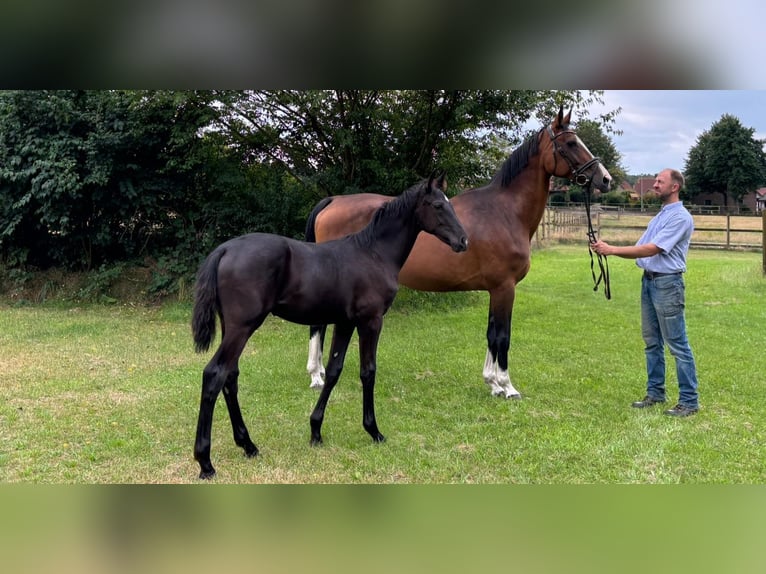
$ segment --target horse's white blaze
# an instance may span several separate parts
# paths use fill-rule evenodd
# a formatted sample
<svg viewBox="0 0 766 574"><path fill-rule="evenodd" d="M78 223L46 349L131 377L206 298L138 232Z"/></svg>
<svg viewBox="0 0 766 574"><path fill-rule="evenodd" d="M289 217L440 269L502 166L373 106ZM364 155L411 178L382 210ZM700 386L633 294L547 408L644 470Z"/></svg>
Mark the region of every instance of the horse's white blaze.
<svg viewBox="0 0 766 574"><path fill-rule="evenodd" d="M607 169L600 163L599 164L593 179L596 181L605 181L612 182L612 177L609 173Z"/></svg>
<svg viewBox="0 0 766 574"><path fill-rule="evenodd" d="M311 336L309 344L309 353L307 365L307 370L311 378L310 388L321 389L324 385L325 370L322 361L322 351L320 333L318 332Z"/></svg>
<svg viewBox="0 0 766 574"><path fill-rule="evenodd" d="M577 134L573 134L576 142L578 146L582 147L587 153L593 157L593 155L588 148L584 143L579 137Z"/></svg>
<svg viewBox="0 0 766 574"><path fill-rule="evenodd" d="M507 370L500 369L496 360L493 360L491 352L488 350L486 356L483 371L483 375L486 383L490 389L492 396L504 396L505 398L520 397L520 392L515 389L511 381Z"/></svg>
<svg viewBox="0 0 766 574"><path fill-rule="evenodd" d="M611 181L612 178L608 171L600 161L593 175L592 179L597 182L602 181ZM587 147L575 133L575 137L578 143L578 145L585 149L592 157L593 155Z"/></svg>

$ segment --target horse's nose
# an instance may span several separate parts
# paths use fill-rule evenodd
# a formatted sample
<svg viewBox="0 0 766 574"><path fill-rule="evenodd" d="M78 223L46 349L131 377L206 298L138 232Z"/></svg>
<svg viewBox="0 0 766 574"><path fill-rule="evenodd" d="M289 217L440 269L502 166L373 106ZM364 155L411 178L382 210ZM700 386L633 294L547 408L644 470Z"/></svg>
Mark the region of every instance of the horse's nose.
<svg viewBox="0 0 766 574"><path fill-rule="evenodd" d="M460 240L459 252L463 252L467 250L468 248L468 241L467 237L463 236Z"/></svg>

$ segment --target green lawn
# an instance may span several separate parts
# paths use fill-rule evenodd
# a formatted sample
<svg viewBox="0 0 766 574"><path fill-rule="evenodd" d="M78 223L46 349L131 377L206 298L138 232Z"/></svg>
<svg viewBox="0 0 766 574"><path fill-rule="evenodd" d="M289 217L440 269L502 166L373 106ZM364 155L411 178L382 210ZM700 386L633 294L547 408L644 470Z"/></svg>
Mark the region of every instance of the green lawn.
<svg viewBox="0 0 766 574"><path fill-rule="evenodd" d="M593 291L586 247L561 246L534 252L531 272L518 288L510 358L512 380L525 399L515 402L491 397L481 378L485 349L487 294L418 294L403 290L386 320L378 354L377 417L387 442L375 445L361 426L361 397L355 339L342 378L331 399L323 428L324 446L311 448L308 418L316 400L305 372L308 329L272 318L253 336L240 361L240 401L250 432L262 455L248 460L233 443L225 406L220 400L214 418L212 456L219 482L252 483L763 483L766 476L766 409L762 393L766 368L766 282L761 273L761 254L708 251L691 252L687 277L687 324L699 371L701 412L682 421L663 416L660 409L639 412L628 405L644 394L644 361L639 322L639 272L632 261L610 258L613 300ZM190 304L155 306L48 304L29 306L0 305L0 482L85 483L194 483L199 469L192 456L202 369L212 354L195 355L189 330ZM673 362L669 357L669 396L677 397Z"/></svg>

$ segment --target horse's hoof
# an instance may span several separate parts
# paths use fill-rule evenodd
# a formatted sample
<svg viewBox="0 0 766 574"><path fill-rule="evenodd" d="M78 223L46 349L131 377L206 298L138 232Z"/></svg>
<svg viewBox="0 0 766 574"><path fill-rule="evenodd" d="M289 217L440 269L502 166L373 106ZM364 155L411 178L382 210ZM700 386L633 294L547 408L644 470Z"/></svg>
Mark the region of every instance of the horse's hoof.
<svg viewBox="0 0 766 574"><path fill-rule="evenodd" d="M248 449L245 449L245 456L248 458L254 458L258 456L259 455L259 451L255 446L252 450Z"/></svg>
<svg viewBox="0 0 766 574"><path fill-rule="evenodd" d="M199 475L199 479L204 480L209 480L213 478L217 472L213 469L212 469L208 471L201 471Z"/></svg>
<svg viewBox="0 0 766 574"><path fill-rule="evenodd" d="M373 438L373 442L378 443L382 443L386 441L386 439L382 434L378 433L378 435L374 437Z"/></svg>
<svg viewBox="0 0 766 574"><path fill-rule="evenodd" d="M322 445L323 443L321 437L312 437L310 443L311 447L318 447Z"/></svg>
<svg viewBox="0 0 766 574"><path fill-rule="evenodd" d="M319 391L324 387L324 383L322 382L312 382L310 385L310 389L314 389Z"/></svg>
<svg viewBox="0 0 766 574"><path fill-rule="evenodd" d="M522 400L522 395L519 393L512 393L506 395L506 399L517 400Z"/></svg>

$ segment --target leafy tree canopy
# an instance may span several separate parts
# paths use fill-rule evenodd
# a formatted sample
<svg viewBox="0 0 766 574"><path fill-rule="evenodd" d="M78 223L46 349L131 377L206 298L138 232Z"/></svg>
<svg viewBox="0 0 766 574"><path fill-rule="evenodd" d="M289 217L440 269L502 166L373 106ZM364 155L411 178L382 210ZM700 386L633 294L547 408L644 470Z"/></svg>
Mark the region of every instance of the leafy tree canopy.
<svg viewBox="0 0 766 574"><path fill-rule="evenodd" d="M10 261L85 267L136 255L149 240L158 238L189 211L205 156L198 131L213 120L210 94L191 92L56 91L19 91L0 93L0 240Z"/></svg>
<svg viewBox="0 0 766 574"><path fill-rule="evenodd" d="M137 91L114 90L104 91L0 91L0 259L7 266L63 267L84 270L123 261L153 259L170 276L192 272L209 249L227 238L256 230L301 237L307 213L321 196L362 191L397 194L435 169L446 170L453 191L486 182L513 148L534 130L548 123L562 104L580 123L584 141L614 174L619 171L619 156L602 131L610 132L617 110L592 119L587 116L590 104L601 101L599 91L420 90Z"/></svg>
<svg viewBox="0 0 766 574"><path fill-rule="evenodd" d="M730 197L739 203L744 195L754 191L766 183L766 155L763 150L764 141L754 138L754 128L745 128L737 117L725 113L719 121L715 123L698 137L696 143L690 150L685 163L686 197L692 198L701 193L721 193L724 198L724 204L727 205Z"/></svg>
<svg viewBox="0 0 766 574"><path fill-rule="evenodd" d="M335 90L313 91L280 90L247 92L229 103L219 126L250 160L280 163L305 185L312 187L318 196L364 191L391 194L399 193L417 179L425 177L436 167L445 170L452 185L462 189L486 181L494 172L506 154L524 138L524 126L535 120L542 125L550 121L560 104L574 108L582 115L586 115L588 106L600 97L600 92L558 91L455 90L390 91L380 90ZM614 115L607 114L599 119L605 124L613 123Z"/></svg>

